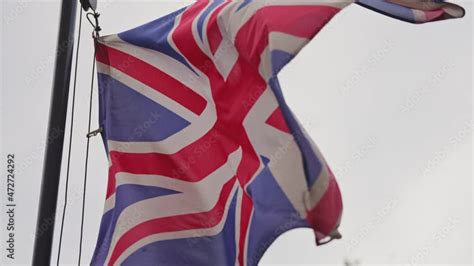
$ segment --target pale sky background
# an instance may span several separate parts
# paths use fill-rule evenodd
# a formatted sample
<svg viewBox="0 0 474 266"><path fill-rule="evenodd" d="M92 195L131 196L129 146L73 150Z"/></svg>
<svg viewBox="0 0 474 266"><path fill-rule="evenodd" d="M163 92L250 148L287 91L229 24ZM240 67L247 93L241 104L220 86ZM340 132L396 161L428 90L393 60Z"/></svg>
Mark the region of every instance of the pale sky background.
<svg viewBox="0 0 474 266"><path fill-rule="evenodd" d="M464 19L420 25L413 25L395 20L354 5L344 10L281 73L280 81L288 102L320 148L337 175L343 196L345 209L341 227L343 239L321 247L315 247L313 234L310 229L297 229L283 235L269 248L260 265L284 264L341 265L347 259L365 264L472 264L472 51L473 29L471 1L454 1L466 7L467 15ZM1 189L2 211L0 264L31 264L33 236L36 219L57 36L60 1L23 1L1 0L2 17L1 38L1 158L2 176ZM89 23L84 19L80 50L76 114L70 186L70 194L61 263L74 265L77 260L81 198L87 123L88 98L93 50ZM103 35L117 33L145 23L184 6L192 1L98 1ZM87 197L83 261L89 263L95 244L102 210L107 174L107 162L101 139L97 137L92 139ZM5 176L6 156L14 152L16 160L16 261L7 260L5 248ZM97 124L97 98L94 98L94 129ZM64 204L62 183L59 206Z"/></svg>

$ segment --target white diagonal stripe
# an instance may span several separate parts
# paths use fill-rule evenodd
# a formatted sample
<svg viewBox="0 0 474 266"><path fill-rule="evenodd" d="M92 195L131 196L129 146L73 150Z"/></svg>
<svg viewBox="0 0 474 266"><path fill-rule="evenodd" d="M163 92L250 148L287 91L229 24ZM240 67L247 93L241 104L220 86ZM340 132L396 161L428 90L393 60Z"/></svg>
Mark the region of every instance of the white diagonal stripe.
<svg viewBox="0 0 474 266"><path fill-rule="evenodd" d="M218 169L199 182L176 183L182 193L175 194L143 200L129 206L123 210L117 220L116 229L113 234L112 240L107 259L108 262L116 244L122 235L137 225L149 220L191 213L197 213L209 211L213 208L219 199L219 195L214 191L220 191L225 183L235 176L236 170L234 166L240 163L242 156L242 151L241 147L229 155L227 162ZM132 182L136 175L125 173L117 173L115 178L126 180L120 182ZM169 185L169 180L160 176L154 176L150 175L149 177L155 179L152 182L158 185ZM169 208L169 206L174 206L174 208Z"/></svg>

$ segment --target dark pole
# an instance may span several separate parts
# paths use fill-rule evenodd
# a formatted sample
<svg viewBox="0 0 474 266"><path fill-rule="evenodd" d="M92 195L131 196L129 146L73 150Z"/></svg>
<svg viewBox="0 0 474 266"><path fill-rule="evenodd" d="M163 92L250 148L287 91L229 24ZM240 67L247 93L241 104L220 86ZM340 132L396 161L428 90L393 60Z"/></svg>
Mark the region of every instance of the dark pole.
<svg viewBox="0 0 474 266"><path fill-rule="evenodd" d="M33 265L38 266L49 266L51 257L58 192L62 158L65 127L67 112L70 80L74 40L77 0L63 0L61 10L58 40L56 54L55 70L50 110L44 163L38 214L35 237L33 260Z"/></svg>

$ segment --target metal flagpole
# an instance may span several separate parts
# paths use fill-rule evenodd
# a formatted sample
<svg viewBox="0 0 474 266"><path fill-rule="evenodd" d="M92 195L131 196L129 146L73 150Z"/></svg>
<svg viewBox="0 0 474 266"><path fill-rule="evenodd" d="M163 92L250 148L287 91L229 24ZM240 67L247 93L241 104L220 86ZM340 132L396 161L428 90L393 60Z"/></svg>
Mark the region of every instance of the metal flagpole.
<svg viewBox="0 0 474 266"><path fill-rule="evenodd" d="M56 211L62 158L65 127L67 112L69 91L74 41L75 24L76 18L77 0L63 0L61 10L58 40L56 53L55 70L51 102L44 163L38 214L36 228L33 258L33 265L37 266L50 265Z"/></svg>

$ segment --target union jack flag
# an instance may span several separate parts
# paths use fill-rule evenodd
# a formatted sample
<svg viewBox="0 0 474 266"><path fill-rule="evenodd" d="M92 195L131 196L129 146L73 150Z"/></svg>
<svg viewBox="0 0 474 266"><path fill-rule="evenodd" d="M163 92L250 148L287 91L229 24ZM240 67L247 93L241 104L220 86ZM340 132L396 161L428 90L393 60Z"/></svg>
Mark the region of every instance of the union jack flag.
<svg viewBox="0 0 474 266"><path fill-rule="evenodd" d="M342 8L354 2L347 0L322 0L202 1L132 30L100 38L96 44L100 97L100 123L110 165L105 208L92 265L256 265L265 251L277 236L293 228L308 227L314 230L317 243L340 236L337 230L342 214L342 200L336 180L323 157L285 103L277 78L278 73ZM415 10L385 2L363 0L362 5L414 22L423 22L446 16L445 5L440 4L424 16L398 12Z"/></svg>

